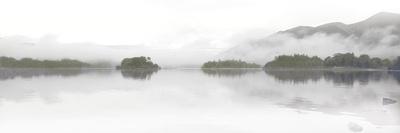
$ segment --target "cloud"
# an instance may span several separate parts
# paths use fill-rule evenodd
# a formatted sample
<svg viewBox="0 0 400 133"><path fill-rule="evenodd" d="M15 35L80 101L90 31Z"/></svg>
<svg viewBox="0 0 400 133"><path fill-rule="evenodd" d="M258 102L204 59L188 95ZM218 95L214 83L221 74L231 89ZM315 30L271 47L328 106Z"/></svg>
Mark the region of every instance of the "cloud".
<svg viewBox="0 0 400 133"><path fill-rule="evenodd" d="M220 54L217 58L228 59L240 59L263 64L271 60L276 56L284 54L300 54L315 55L325 57L338 53L351 52L357 55L362 54L368 54L372 56L388 58L394 58L395 56L399 56L398 52L400 49L399 36L393 33L394 27L386 27L384 28L377 28L366 30L360 37L352 36L345 37L338 34L330 34L318 33L302 38L297 38L289 33L281 33L272 35L261 39L249 40L245 43L239 45Z"/></svg>
<svg viewBox="0 0 400 133"><path fill-rule="evenodd" d="M0 38L0 56L9 56L19 58L28 57L42 59L54 59L69 58L92 62L95 61L109 61L116 65L124 58L138 56L150 56L157 63L164 67L173 67L184 66L197 67L207 61L217 59L240 59L251 62L263 64L273 59L275 56L285 54L303 54L320 56L324 58L332 55L336 53L352 52L357 55L362 54L369 54L372 56L388 58L394 58L400 49L399 40L399 35L393 34L395 29L392 27L384 27L386 28L370 29L363 33L359 37L351 36L345 37L338 34L328 34L318 33L300 39L295 37L290 34L275 34L267 36L268 30L258 29L250 30L239 32L222 33L196 28L188 28L180 30L174 34L168 34L168 36L163 36L152 42L135 45L100 45L93 43L62 43L58 41L58 37L53 35L44 36L38 39L23 37L25 36L10 36Z"/></svg>
<svg viewBox="0 0 400 133"><path fill-rule="evenodd" d="M93 43L62 43L58 41L57 36L52 35L48 35L37 39L28 38L23 36L13 36L0 38L0 56L8 56L18 58L22 58L27 57L39 59L57 59L68 58L77 59L90 62L105 61L109 61L116 65L124 58L138 56L148 56L152 57L153 61L163 66L184 66L188 65L192 66L201 64L217 54L221 50L217 49L213 49L216 45L212 43L217 39L211 39L207 36L203 37L194 36L189 39L177 40L169 40L162 42L155 42L157 43L161 43L166 45L149 45L145 44L135 45L114 45L110 46L104 45L100 45ZM186 35L190 37L190 34Z"/></svg>

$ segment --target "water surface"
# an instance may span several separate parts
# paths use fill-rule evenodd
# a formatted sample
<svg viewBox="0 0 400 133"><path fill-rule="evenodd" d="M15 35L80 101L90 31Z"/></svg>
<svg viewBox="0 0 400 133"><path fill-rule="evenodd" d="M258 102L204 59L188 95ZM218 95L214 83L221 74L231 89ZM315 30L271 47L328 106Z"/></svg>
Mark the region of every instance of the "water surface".
<svg viewBox="0 0 400 133"><path fill-rule="evenodd" d="M0 132L9 133L24 133L29 132L52 133L108 133L112 132L125 133L139 132L148 133L259 133L271 132L288 133L308 133L313 132L336 133L350 133L354 132L375 133L400 133L400 103L387 103L382 99L400 100L400 74L396 72L376 71L265 71L255 69L245 70L215 70L185 69L150 71L85 70L68 69L64 70L56 69L49 70L27 69L0 69Z"/></svg>

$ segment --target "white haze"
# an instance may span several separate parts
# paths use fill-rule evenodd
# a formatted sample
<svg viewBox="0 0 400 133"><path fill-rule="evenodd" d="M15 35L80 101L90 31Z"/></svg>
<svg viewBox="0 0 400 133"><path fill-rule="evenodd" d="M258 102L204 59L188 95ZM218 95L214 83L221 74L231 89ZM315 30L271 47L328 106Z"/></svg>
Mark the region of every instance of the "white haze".
<svg viewBox="0 0 400 133"><path fill-rule="evenodd" d="M373 57L387 58L392 59L399 55L398 52L400 49L400 44L396 44L400 39L397 35L390 34L394 27L388 26L388 27L376 29L370 29L365 32L359 37L352 36L344 37L338 34L330 34L318 33L302 38L295 38L292 34L284 33L274 34L270 36L253 40L250 40L227 51L220 54L218 57L222 59L240 59L254 62L262 64L272 60L276 56L286 54L286 55L299 54L305 54L311 56L319 56L323 58L330 56L336 53L341 53L350 52L357 55L364 54L368 54ZM378 40L377 43L372 44L368 43L373 39Z"/></svg>
<svg viewBox="0 0 400 133"><path fill-rule="evenodd" d="M400 44L393 44L393 42L399 41L399 37L391 34L393 27L388 27L380 29L372 29L368 30L360 37L344 37L338 34L332 34L330 35L319 33L301 39L296 38L289 34L275 34L268 36L267 31L263 30L250 30L235 34L226 34L222 39L217 37L213 36L191 29L185 30L174 35L175 40L164 39L164 41L154 42L155 43L165 44L157 47L146 45L119 45L110 46L91 43L62 43L58 41L56 36L47 35L36 40L21 36L4 37L0 39L0 56L9 56L18 58L29 57L39 59L54 59L69 58L92 62L101 61L108 61L116 65L125 57L142 56L150 56L156 62L165 67L198 67L204 62L209 60L224 59L240 59L261 64L268 62L278 55L287 54L306 54L311 56L315 55L323 58L338 53L351 52L357 55L362 54L368 54L375 57L380 57L392 59L397 56L400 49ZM377 44L367 44L372 39L379 40ZM230 48L231 45L236 47Z"/></svg>
<svg viewBox="0 0 400 133"><path fill-rule="evenodd" d="M131 45L102 45L88 42L76 43L70 43L60 42L58 36L52 35L48 35L38 38L30 38L23 36L6 36L0 38L0 56L6 56L18 58L22 58L26 57L38 59L60 59L65 58L76 59L93 63L98 62L110 62L114 65L117 65L124 58L138 56L147 56L151 57L153 61L164 67L199 67L203 63L210 60L216 59L220 53L235 45L245 42L250 39L254 39L267 34L268 31L261 29L248 30L237 33L215 33L210 31L200 30L192 28L187 28L175 33L163 37L157 38L153 41L145 44Z"/></svg>
<svg viewBox="0 0 400 133"><path fill-rule="evenodd" d="M211 0L198 1L194 0L186 1L176 0L170 1L148 0L137 0L133 1L121 0L40 0L1 0L0 6L0 56L10 56L19 58L26 57L45 59L73 58L86 61L109 60L113 62L119 62L122 58L136 56L151 56L155 62L163 66L188 66L199 65L232 45L228 41L234 34L253 29L264 29L270 19L258 17L265 15L258 9L271 9L258 6L256 10L253 3L265 3L258 0L251 1L243 0L232 1L226 0L215 1ZM48 38L48 34L57 36ZM250 16L247 14L255 14Z"/></svg>
<svg viewBox="0 0 400 133"><path fill-rule="evenodd" d="M110 62L116 65L124 58L138 56L148 56L153 58L151 59L162 66L173 67L182 66L186 67L190 66L192 67L210 59L222 50L221 49L215 48L208 48L208 46L202 46L198 43L211 44L213 40L208 40L206 39L189 41L191 45L187 45L182 48L151 47L144 45L119 45L109 46L90 43L60 43L55 36L46 36L39 39L31 39L20 36L14 36L12 37L5 37L0 39L0 56L6 56L20 58L28 57L38 59L60 59L65 58L76 59L89 62Z"/></svg>
<svg viewBox="0 0 400 133"><path fill-rule="evenodd" d="M117 64L122 58L136 56L151 56L153 60L162 66L199 66L205 61L222 58L239 58L263 64L279 54L302 53L313 55L326 56L336 52L370 53L377 56L389 56L398 50L397 46L394 48L383 45L381 47L369 48L362 47L361 43L354 40L337 36L316 35L301 40L282 35L271 37L266 40L278 42L275 44L268 44L262 47L248 47L247 43L252 43L256 40L262 40L272 33L300 25L316 26L324 23L338 21L346 23L351 23L359 21L379 12L385 11L390 12L400 12L398 0L355 1L341 0L305 0L301 1L289 0L175 0L164 1L160 0L35 0L1 0L0 5L0 56L10 56L18 58L27 57L42 59L50 59L71 58L86 61L110 61ZM223 52L233 47L241 48L232 52Z"/></svg>

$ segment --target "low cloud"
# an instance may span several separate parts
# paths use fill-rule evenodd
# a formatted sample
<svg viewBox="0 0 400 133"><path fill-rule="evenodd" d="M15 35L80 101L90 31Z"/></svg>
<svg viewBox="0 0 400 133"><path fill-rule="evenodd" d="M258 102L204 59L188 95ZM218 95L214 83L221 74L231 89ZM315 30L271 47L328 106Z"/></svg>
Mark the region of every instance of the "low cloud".
<svg viewBox="0 0 400 133"><path fill-rule="evenodd" d="M163 66L169 67L184 66L194 66L199 65L217 54L221 50L212 48L215 41L206 39L193 39L179 42L184 46L172 47L168 47L148 45L142 44L144 45L100 45L92 43L62 43L57 41L57 37L49 35L38 39L34 39L21 36L13 36L0 38L0 56L8 56L18 58L22 58L27 57L39 59L55 59L68 58L77 59L90 62L105 61L111 62L115 65L119 63L124 58L138 56L148 56L152 57L153 61ZM177 42L169 42L165 45L173 45Z"/></svg>
<svg viewBox="0 0 400 133"><path fill-rule="evenodd" d="M302 38L298 38L289 33L277 33L262 39L250 40L226 51L220 54L217 58L228 59L240 59L263 64L271 60L276 56L284 54L299 54L316 55L324 58L332 55L336 53L352 52L357 55L362 54L367 54L378 57L387 58L393 58L400 55L397 53L400 49L399 37L397 34L393 34L394 27L388 27L384 28L379 28L367 30L358 37L354 35L348 36L346 37L339 34L330 34L318 33Z"/></svg>
<svg viewBox="0 0 400 133"><path fill-rule="evenodd" d="M299 54L316 55L324 58L332 55L336 53L352 52L357 55L362 54L368 54L375 57L392 58L399 56L398 52L400 49L400 39L398 34L396 34L396 28L391 26L383 28L370 29L357 36L353 35L345 37L339 34L331 34L317 33L303 38L299 38L287 33L274 34L266 37L268 32L264 30L252 30L235 33L223 34L210 34L210 31L199 31L194 29L188 30L171 35L164 38L159 38L153 42L136 45L102 45L91 43L62 43L58 41L56 36L49 35L38 39L34 39L21 36L12 36L0 38L0 56L9 56L18 58L29 57L39 59L54 59L69 58L92 62L101 61L108 61L116 65L124 58L138 56L148 56L152 57L153 61L159 64L163 67L198 67L203 63L210 60L223 59L238 59L263 64L271 60L276 56L284 54Z"/></svg>

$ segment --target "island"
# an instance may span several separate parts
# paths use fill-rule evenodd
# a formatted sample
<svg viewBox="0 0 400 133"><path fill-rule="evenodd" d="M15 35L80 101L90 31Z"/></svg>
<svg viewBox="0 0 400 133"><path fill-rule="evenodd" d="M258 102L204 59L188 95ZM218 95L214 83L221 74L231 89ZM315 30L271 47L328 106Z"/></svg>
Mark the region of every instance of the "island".
<svg viewBox="0 0 400 133"><path fill-rule="evenodd" d="M315 68L319 68L324 66L324 61L320 58L316 56L310 57L306 55L294 54L296 55L282 55L275 57L275 59L265 64L264 68L269 68L267 69L276 68Z"/></svg>
<svg viewBox="0 0 400 133"><path fill-rule="evenodd" d="M119 66L116 67L117 69L126 70L146 69L152 69L156 70L161 69L159 65L152 62L150 57L140 56L141 57L124 58Z"/></svg>
<svg viewBox="0 0 400 133"><path fill-rule="evenodd" d="M291 55L282 55L275 57L275 59L265 64L264 69L299 69L297 68L303 69L307 69L330 68L345 68L368 69L390 69L392 70L399 69L400 63L399 64L400 58L394 61L387 59L383 59L376 57L370 57L369 55L363 54L357 57L352 53L339 53L329 56L324 59L319 58L321 57L314 56L310 57L306 55L297 54Z"/></svg>
<svg viewBox="0 0 400 133"><path fill-rule="evenodd" d="M235 60L231 59L233 60L223 60L213 61L209 61L203 64L202 67L203 69L216 68L260 68L261 66L257 64L253 63L248 63L244 61L239 60Z"/></svg>
<svg viewBox="0 0 400 133"><path fill-rule="evenodd" d="M88 67L92 66L88 63L83 62L78 60L69 59L53 60L41 60L29 58L16 59L12 57L7 57L4 56L0 57L0 68L79 68Z"/></svg>

